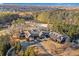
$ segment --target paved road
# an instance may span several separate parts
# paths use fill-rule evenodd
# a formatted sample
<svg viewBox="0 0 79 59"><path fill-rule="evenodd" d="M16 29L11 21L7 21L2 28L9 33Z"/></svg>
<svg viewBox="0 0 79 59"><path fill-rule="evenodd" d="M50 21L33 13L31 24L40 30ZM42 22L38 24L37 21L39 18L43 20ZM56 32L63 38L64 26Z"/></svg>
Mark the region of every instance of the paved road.
<svg viewBox="0 0 79 59"><path fill-rule="evenodd" d="M20 42L21 46L22 46L21 49L24 50L28 47L28 46L37 44L39 48L40 46L43 50L44 49L44 50L48 55L52 55L46 50L48 49L46 49L39 43L45 40L39 39L36 40L32 40L31 42L25 42L27 41ZM16 56L15 52L15 48L13 47L11 47L8 51L6 55L7 56Z"/></svg>
<svg viewBox="0 0 79 59"><path fill-rule="evenodd" d="M6 56L15 56L15 49L14 48L16 47L11 47L6 54Z"/></svg>

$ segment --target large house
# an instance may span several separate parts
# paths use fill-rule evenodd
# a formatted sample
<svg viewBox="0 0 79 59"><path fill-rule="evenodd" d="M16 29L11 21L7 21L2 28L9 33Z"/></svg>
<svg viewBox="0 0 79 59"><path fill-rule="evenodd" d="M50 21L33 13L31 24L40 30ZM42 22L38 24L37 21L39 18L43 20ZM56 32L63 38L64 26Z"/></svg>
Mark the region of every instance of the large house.
<svg viewBox="0 0 79 59"><path fill-rule="evenodd" d="M55 41L62 43L67 41L69 38L67 35L63 35L56 32L51 32L50 34L50 38Z"/></svg>

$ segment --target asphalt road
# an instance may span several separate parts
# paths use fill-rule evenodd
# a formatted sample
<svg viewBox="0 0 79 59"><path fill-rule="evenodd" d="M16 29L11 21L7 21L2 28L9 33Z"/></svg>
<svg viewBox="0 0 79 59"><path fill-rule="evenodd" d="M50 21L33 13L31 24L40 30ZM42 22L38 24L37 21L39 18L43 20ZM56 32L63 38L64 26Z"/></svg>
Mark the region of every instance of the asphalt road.
<svg viewBox="0 0 79 59"><path fill-rule="evenodd" d="M33 40L30 42L25 41L21 42L20 43L22 47L20 48L23 50L27 49L28 46L37 44L39 48L40 46L43 50L44 48L44 50L48 55L52 55L39 43L48 39L43 40L45 39L36 39L34 40ZM15 52L15 48L13 47L11 47L8 51L6 55L7 56L16 56Z"/></svg>

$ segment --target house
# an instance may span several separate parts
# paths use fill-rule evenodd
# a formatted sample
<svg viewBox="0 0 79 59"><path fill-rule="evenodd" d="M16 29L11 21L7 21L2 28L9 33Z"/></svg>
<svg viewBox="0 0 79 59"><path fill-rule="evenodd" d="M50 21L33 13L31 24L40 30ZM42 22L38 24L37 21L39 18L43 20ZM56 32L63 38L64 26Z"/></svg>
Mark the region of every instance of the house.
<svg viewBox="0 0 79 59"><path fill-rule="evenodd" d="M50 34L50 38L55 41L62 43L67 41L69 38L67 35L63 35L56 32L51 32Z"/></svg>
<svg viewBox="0 0 79 59"><path fill-rule="evenodd" d="M25 35L24 31L22 31L19 33L19 37L22 39L26 38L25 37Z"/></svg>
<svg viewBox="0 0 79 59"><path fill-rule="evenodd" d="M49 38L50 37L49 33L51 32L46 31L42 31L39 33L39 37L42 38Z"/></svg>
<svg viewBox="0 0 79 59"><path fill-rule="evenodd" d="M39 31L36 29L32 29L30 32L31 36L30 34L30 37L39 37Z"/></svg>

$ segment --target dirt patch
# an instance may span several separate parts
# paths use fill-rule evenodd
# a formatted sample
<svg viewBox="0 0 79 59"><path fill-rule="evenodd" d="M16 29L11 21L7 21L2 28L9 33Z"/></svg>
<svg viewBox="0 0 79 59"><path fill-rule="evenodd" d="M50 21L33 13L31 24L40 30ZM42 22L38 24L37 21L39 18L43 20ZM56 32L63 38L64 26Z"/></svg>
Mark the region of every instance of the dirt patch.
<svg viewBox="0 0 79 59"><path fill-rule="evenodd" d="M60 56L79 56L79 52L78 54L79 50L79 49L74 50L67 45L69 44L61 44L53 41L49 39L46 41L44 41L40 43L47 51L47 52L51 55L53 55L57 56L55 55ZM39 51L39 55L42 55L40 56L44 55L48 55L46 52L46 51L45 51L40 47Z"/></svg>

